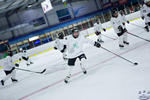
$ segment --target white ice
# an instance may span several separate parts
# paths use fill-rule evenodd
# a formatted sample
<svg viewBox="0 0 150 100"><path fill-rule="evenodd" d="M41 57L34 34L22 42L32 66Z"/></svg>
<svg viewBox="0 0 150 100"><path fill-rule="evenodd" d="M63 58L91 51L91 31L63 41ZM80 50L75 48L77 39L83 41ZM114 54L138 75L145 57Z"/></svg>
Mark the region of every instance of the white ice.
<svg viewBox="0 0 150 100"><path fill-rule="evenodd" d="M87 75L83 75L79 66L78 60L74 69L73 76L69 84L65 84L63 81L67 73L67 71L65 66L65 62L63 61L61 53L58 51L52 50L36 56L32 57L34 64L29 67L25 66L25 62L20 63L20 68L23 68L36 71L40 71L45 68L48 70L44 74L40 74L32 73L21 71L17 71L17 75L16 78L20 81L16 83L12 83L10 79L6 82L5 86L0 86L0 100L138 100L139 95L138 92L143 90L150 91L150 43L138 38L128 34L128 39L131 44L123 49L118 48L118 40L113 40L104 36L102 36L104 43L101 45L115 53L119 54L124 57L134 62L138 62L140 64L136 66L108 52L100 48L95 47L90 45L85 45L84 50L87 57L88 58L87 63ZM132 33L142 37L150 40L150 34L143 29L134 25L128 24L127 27L128 31ZM108 36L116 39L117 37L112 28L102 33ZM140 19L130 22L142 27L144 26L144 22ZM0 74L0 79L4 78L4 73L1 69ZM93 40L96 40L97 37L94 35L88 37Z"/></svg>

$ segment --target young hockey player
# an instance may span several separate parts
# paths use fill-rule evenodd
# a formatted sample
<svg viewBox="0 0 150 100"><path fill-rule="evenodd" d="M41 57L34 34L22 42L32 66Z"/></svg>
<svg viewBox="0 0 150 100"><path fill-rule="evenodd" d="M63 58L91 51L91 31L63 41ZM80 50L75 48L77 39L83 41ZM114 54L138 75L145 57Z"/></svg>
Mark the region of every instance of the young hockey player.
<svg viewBox="0 0 150 100"><path fill-rule="evenodd" d="M55 44L54 49L59 50L63 55L63 59L66 60L67 60L67 59L66 55L67 57L66 50L66 45L65 45L61 42L64 40L64 36L62 32L61 32L59 33L58 34L58 39L55 40Z"/></svg>
<svg viewBox="0 0 150 100"><path fill-rule="evenodd" d="M145 19L145 26L146 24L145 28L147 32L149 32L150 22L150 0L144 0L144 4L142 8L141 6L141 18L144 19Z"/></svg>
<svg viewBox="0 0 150 100"><path fill-rule="evenodd" d="M8 55L5 59L4 57L4 63L3 61L4 65L4 68L3 68L6 75L6 77L5 78L1 80L1 84L4 85L6 80L9 80L7 79L11 78L12 82L17 82L18 81L15 76L16 76L16 73L15 66L18 67L19 67L19 64L16 63L15 65L12 61L12 57L13 55L11 51L8 51Z"/></svg>
<svg viewBox="0 0 150 100"><path fill-rule="evenodd" d="M22 59L26 61L26 65L29 66L30 64L34 64L33 63L29 57L28 58L27 51L21 48L20 47L20 52L19 56L20 56L22 57L18 59L21 61Z"/></svg>
<svg viewBox="0 0 150 100"><path fill-rule="evenodd" d="M117 34L119 38L119 47L122 48L124 47L124 44L129 45L129 42L127 42L127 31L124 25L123 26L123 21L121 15L117 13L119 12L115 9L113 10L112 11L112 17L110 23L111 21L112 26L114 29L114 30Z"/></svg>
<svg viewBox="0 0 150 100"><path fill-rule="evenodd" d="M67 70L69 70L67 76L64 81L65 83L69 83L68 82L71 76L71 72L73 68L75 65L76 60L79 59L80 63L80 66L84 74L88 73L87 72L85 68L86 64L86 59L87 59L85 54L84 53L82 49L83 48L83 44L85 43L89 43L97 47L101 47L100 43L92 41L91 40L86 38L81 34L78 33L80 32L76 29L73 29L72 32L72 36L71 34L68 38L67 37L63 43L66 45L67 45L67 49L68 53L67 58L68 56L68 65L69 69Z"/></svg>
<svg viewBox="0 0 150 100"><path fill-rule="evenodd" d="M101 37L101 30L103 29L105 31L107 30L104 28L102 28L102 25L99 20L96 20L96 23L94 25L95 34L98 36L97 42L101 42L100 43L104 42Z"/></svg>

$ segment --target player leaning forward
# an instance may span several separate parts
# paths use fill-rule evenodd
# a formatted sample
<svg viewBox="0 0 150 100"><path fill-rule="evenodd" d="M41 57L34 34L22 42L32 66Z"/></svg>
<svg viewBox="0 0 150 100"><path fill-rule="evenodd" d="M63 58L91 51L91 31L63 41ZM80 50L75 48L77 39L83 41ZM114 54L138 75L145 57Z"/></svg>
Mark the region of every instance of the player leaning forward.
<svg viewBox="0 0 150 100"><path fill-rule="evenodd" d="M104 42L101 37L101 30L106 31L106 29L104 28L102 28L102 24L101 24L100 20L97 19L95 24L94 25L95 34L98 36L97 42L103 43Z"/></svg>
<svg viewBox="0 0 150 100"><path fill-rule="evenodd" d="M12 60L13 55L11 51L8 51L8 56L7 57L3 59L3 61L4 65L3 63L4 67L3 69L6 75L6 77L5 78L1 80L1 84L4 85L5 81L9 79L10 77L12 81L13 82L17 82L18 80L14 77L16 76L16 72L15 67L19 67L19 64L16 63L15 65Z"/></svg>
<svg viewBox="0 0 150 100"><path fill-rule="evenodd" d="M72 31L72 35L71 35L64 40L64 44L67 46L68 55L67 53L68 63L68 71L67 76L64 81L65 83L69 83L68 82L71 76L71 72L73 68L75 65L76 60L79 59L80 63L80 66L84 74L88 73L87 72L85 68L86 64L86 59L87 59L85 54L84 53L82 49L83 48L83 44L85 43L89 43L97 47L101 47L100 43L89 40L91 39L85 38L82 34L81 35L77 29L73 29Z"/></svg>
<svg viewBox="0 0 150 100"><path fill-rule="evenodd" d="M119 47L122 47L120 48L124 47L125 43L127 45L129 45L129 42L127 40L127 30L123 24L124 23L123 18L119 13L118 15L118 11L114 9L113 11L112 9L112 17L110 23L111 21L112 26L114 29L114 30L117 34L119 38Z"/></svg>
<svg viewBox="0 0 150 100"><path fill-rule="evenodd" d="M145 19L145 26L146 24L145 28L147 32L149 32L150 22L150 0L144 0L144 4L142 8L141 9L141 15L142 19Z"/></svg>
<svg viewBox="0 0 150 100"><path fill-rule="evenodd" d="M26 50L22 48L20 48L19 57L20 57L19 60L20 62L23 58L24 61L26 61L26 65L28 66L32 64L33 64L33 63L29 57Z"/></svg>

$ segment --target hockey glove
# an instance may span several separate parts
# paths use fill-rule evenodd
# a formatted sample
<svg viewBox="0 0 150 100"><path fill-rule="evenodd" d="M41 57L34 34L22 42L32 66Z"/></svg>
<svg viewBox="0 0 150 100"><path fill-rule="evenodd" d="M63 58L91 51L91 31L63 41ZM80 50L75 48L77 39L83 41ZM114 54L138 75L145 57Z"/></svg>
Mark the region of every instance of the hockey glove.
<svg viewBox="0 0 150 100"><path fill-rule="evenodd" d="M148 26L150 26L150 22L148 22Z"/></svg>
<svg viewBox="0 0 150 100"><path fill-rule="evenodd" d="M124 32L127 32L127 30L128 29L124 28Z"/></svg>
<svg viewBox="0 0 150 100"><path fill-rule="evenodd" d="M148 13L147 16L150 17L150 13Z"/></svg>
<svg viewBox="0 0 150 100"><path fill-rule="evenodd" d="M140 17L144 20L144 16Z"/></svg>
<svg viewBox="0 0 150 100"><path fill-rule="evenodd" d="M121 34L122 33L124 32L124 30L121 25L119 26L118 27L118 28Z"/></svg>
<svg viewBox="0 0 150 100"><path fill-rule="evenodd" d="M15 66L18 67L19 67L19 64L15 63Z"/></svg>
<svg viewBox="0 0 150 100"><path fill-rule="evenodd" d="M118 37L119 37L123 35L123 32L119 32L121 33L117 33Z"/></svg>
<svg viewBox="0 0 150 100"><path fill-rule="evenodd" d="M121 23L124 25L125 25L125 22Z"/></svg>
<svg viewBox="0 0 150 100"><path fill-rule="evenodd" d="M131 22L127 21L128 24Z"/></svg>
<svg viewBox="0 0 150 100"><path fill-rule="evenodd" d="M98 47L99 49L101 46L101 44L97 42L95 42L94 46Z"/></svg>
<svg viewBox="0 0 150 100"><path fill-rule="evenodd" d="M65 44L63 50L60 51L62 52L63 54L66 48L66 45Z"/></svg>
<svg viewBox="0 0 150 100"><path fill-rule="evenodd" d="M103 27L103 31L106 31L105 27L104 29Z"/></svg>
<svg viewBox="0 0 150 100"><path fill-rule="evenodd" d="M19 61L21 61L21 58L19 58Z"/></svg>
<svg viewBox="0 0 150 100"><path fill-rule="evenodd" d="M55 50L58 50L56 49L58 48L54 47Z"/></svg>
<svg viewBox="0 0 150 100"><path fill-rule="evenodd" d="M26 57L22 56L22 59L26 61L28 61L29 57Z"/></svg>
<svg viewBox="0 0 150 100"><path fill-rule="evenodd" d="M26 50L23 50L24 53L26 53Z"/></svg>
<svg viewBox="0 0 150 100"><path fill-rule="evenodd" d="M97 35L101 34L101 32L96 31L95 34Z"/></svg>

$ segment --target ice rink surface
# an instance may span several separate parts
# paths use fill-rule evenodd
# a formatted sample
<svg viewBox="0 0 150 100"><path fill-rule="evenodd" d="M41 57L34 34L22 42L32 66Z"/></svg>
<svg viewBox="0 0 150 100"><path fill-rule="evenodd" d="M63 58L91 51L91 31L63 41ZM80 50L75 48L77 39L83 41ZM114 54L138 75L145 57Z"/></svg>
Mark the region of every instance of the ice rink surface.
<svg viewBox="0 0 150 100"><path fill-rule="evenodd" d="M138 100L139 95L138 92L143 90L150 91L150 43L138 38L128 34L128 40L131 44L123 49L119 49L118 44L117 36L112 28L102 33L109 37L114 38L114 40L104 36L102 36L104 42L102 46L134 62L138 62L140 64L136 66L108 52L100 48L97 48L89 44L85 44L84 49L85 53L87 57L87 64L86 68L88 73L85 76L81 71L78 61L75 66L73 75L69 84L64 84L63 80L66 76L67 72L65 63L62 58L62 54L58 51L54 50L49 51L39 55L37 55L31 58L33 60L34 64L30 66L26 66L24 61L20 63L20 68L23 68L36 71L41 71L45 68L48 70L42 74L31 73L22 71L17 71L16 78L20 81L16 83L12 83L10 79L6 82L5 86L0 86L0 100ZM144 27L144 22L140 19L130 22L133 24L127 24L128 31L134 34L144 38L150 40L150 34L140 27ZM97 39L97 35L91 35L89 38L93 40ZM0 79L2 79L4 75L4 71L0 70Z"/></svg>

